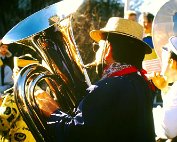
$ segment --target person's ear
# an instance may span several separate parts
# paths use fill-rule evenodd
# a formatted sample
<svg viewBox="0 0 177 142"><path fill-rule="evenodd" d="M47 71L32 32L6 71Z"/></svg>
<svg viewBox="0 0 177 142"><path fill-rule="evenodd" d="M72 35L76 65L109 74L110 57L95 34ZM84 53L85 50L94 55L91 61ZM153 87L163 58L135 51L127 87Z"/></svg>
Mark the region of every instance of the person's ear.
<svg viewBox="0 0 177 142"><path fill-rule="evenodd" d="M171 68L174 69L176 69L177 71L177 61L173 59L170 59L169 63Z"/></svg>

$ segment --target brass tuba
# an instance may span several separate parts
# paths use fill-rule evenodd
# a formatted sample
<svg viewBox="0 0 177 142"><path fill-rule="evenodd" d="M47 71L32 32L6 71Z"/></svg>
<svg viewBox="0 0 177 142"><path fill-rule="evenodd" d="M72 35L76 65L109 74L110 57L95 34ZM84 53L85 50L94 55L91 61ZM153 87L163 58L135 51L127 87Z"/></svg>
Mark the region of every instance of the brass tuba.
<svg viewBox="0 0 177 142"><path fill-rule="evenodd" d="M176 27L177 21L177 1L175 0L169 0L162 3L164 3L157 12L153 21L152 32L153 41L154 47L159 59L162 60L162 47L163 47L168 43L168 39L172 36L176 36L177 34L177 25Z"/></svg>
<svg viewBox="0 0 177 142"><path fill-rule="evenodd" d="M15 100L19 110L24 120L28 126L36 140L36 141L41 142L55 141L54 137L47 134L48 133L47 126L45 118L40 111L35 99L35 91L42 89L48 91L55 101L60 104L62 110L72 115L74 110L78 103L84 96L84 91L91 83L86 70L84 67L83 63L76 44L74 38L72 28L72 13L75 12L82 3L82 0L72 1L65 0L49 6L33 14L25 19L19 23L14 27L3 37L2 42L5 44L15 43L24 45L27 48L31 48L40 56L42 61L46 65L40 64L31 64L23 68L18 75L18 78L14 86L14 90ZM67 6L72 5L73 7Z"/></svg>

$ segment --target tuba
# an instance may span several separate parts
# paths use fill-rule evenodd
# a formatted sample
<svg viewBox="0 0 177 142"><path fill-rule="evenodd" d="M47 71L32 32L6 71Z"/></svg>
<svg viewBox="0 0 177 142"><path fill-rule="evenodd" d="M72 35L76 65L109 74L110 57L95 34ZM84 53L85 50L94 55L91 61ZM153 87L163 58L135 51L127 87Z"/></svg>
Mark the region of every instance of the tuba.
<svg viewBox="0 0 177 142"><path fill-rule="evenodd" d="M3 37L2 42L6 44L14 43L20 45L24 45L24 48L30 48L34 50L40 57L42 63L38 64L31 64L26 66L19 72L18 77L16 81L14 86L14 90L15 100L18 108L24 120L31 131L36 141L41 142L55 142L55 137L48 135L48 131L47 126L46 119L41 112L35 99L35 93L41 89L49 92L52 97L60 106L61 110L73 116L74 111L80 100L84 97L84 93L86 88L91 85L89 77L85 68L84 67L83 62L76 44L74 38L72 27L72 15L79 7L82 3L82 0L72 1L65 0L49 6L35 13L23 20L14 27ZM72 5L74 7L69 7L68 5Z"/></svg>
<svg viewBox="0 0 177 142"><path fill-rule="evenodd" d="M152 31L152 35L154 47L157 54L160 60L162 60L161 53L162 55L162 47L163 47L168 43L168 39L172 36L176 36L177 34L177 25L176 27L177 21L177 1L175 0L170 0L162 2L164 3L157 12L153 21Z"/></svg>

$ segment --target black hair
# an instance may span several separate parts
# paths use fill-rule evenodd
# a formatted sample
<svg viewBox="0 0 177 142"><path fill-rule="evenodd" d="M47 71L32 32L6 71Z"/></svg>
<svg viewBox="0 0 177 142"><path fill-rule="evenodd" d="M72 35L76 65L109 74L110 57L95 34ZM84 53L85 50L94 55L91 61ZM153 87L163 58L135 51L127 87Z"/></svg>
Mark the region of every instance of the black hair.
<svg viewBox="0 0 177 142"><path fill-rule="evenodd" d="M171 49L170 54L170 58L171 58L176 61L177 61L177 56Z"/></svg>
<svg viewBox="0 0 177 142"><path fill-rule="evenodd" d="M149 12L145 12L144 11L143 16L146 17L149 23L152 23L154 18L154 15Z"/></svg>
<svg viewBox="0 0 177 142"><path fill-rule="evenodd" d="M129 64L135 66L139 69L142 69L142 62L144 58L145 54L145 48L143 48L143 41L142 43L137 39L135 39L131 37L117 34L111 33L110 33L108 37L108 41L109 41L112 47L113 54L113 58L116 62Z"/></svg>

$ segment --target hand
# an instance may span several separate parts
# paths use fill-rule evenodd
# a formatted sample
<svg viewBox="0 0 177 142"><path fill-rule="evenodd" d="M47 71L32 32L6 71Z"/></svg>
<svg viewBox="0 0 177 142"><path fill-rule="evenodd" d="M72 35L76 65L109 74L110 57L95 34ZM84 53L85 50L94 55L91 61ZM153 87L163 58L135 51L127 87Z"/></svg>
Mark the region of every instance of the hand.
<svg viewBox="0 0 177 142"><path fill-rule="evenodd" d="M161 73L157 72L153 74L155 75L151 78L154 84L158 89L162 90L166 88L167 86L168 88L168 83L164 76L163 76L159 74Z"/></svg>
<svg viewBox="0 0 177 142"><path fill-rule="evenodd" d="M58 109L59 109L59 106L54 100L47 92L40 90L41 91L37 91L36 96L36 101L40 109L43 113L45 116L49 117L52 113Z"/></svg>

